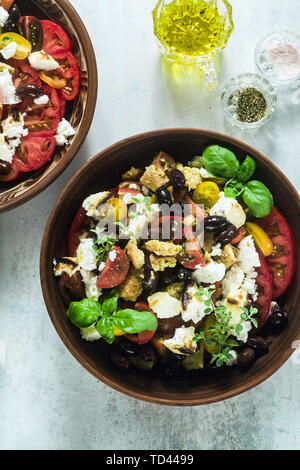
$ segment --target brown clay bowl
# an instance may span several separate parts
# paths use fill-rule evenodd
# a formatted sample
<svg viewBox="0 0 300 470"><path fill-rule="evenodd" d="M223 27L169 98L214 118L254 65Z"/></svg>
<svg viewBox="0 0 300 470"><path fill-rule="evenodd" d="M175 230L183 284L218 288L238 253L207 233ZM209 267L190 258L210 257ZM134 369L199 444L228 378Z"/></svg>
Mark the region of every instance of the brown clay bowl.
<svg viewBox="0 0 300 470"><path fill-rule="evenodd" d="M41 19L49 19L63 26L70 36L74 45L74 54L79 64L82 76L82 83L80 93L76 100L67 105L66 119L70 121L76 132L69 146L63 147L57 147L51 161L35 172L24 174L20 180L9 184L0 183L0 213L10 210L30 200L46 188L66 169L78 152L89 130L94 113L96 103L98 82L96 60L92 44L86 29L79 16L68 0L25 0L15 0L23 14L36 16Z"/></svg>
<svg viewBox="0 0 300 470"><path fill-rule="evenodd" d="M85 197L94 192L105 190L118 185L122 172L132 165L143 167L151 161L155 153L160 150L166 151L179 161L188 161L195 155L199 155L208 144L219 144L229 148L241 159L248 154L253 156L257 163L257 175L272 191L276 204L292 226L296 241L300 241L300 199L298 193L279 169L269 160L253 148L231 137L214 132L194 129L170 129L150 132L129 138L115 144L100 153L90 160L78 171L58 198L47 224L42 244L40 263L41 283L46 306L52 321L64 344L79 362L98 379L122 393L145 401L168 405L199 405L212 403L232 397L248 390L263 382L281 367L293 352L292 345L294 340L300 337L300 282L298 270L286 296L285 305L290 315L288 328L280 335L271 339L272 343L268 354L259 358L250 369L243 371L234 367L222 369L211 375L197 373L171 380L148 373L131 372L123 373L112 368L109 358L109 346L103 342L87 343L82 340L78 329L69 322L65 314L66 309L57 287L57 282L52 273L52 258L67 255L67 235L71 222ZM300 267L300 250L298 250L297 261Z"/></svg>

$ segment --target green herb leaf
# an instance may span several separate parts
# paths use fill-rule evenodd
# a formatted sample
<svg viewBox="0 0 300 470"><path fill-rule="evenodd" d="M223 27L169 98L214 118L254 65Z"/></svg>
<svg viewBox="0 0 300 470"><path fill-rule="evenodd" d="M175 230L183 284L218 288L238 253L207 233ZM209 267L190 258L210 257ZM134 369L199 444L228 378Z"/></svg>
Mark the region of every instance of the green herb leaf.
<svg viewBox="0 0 300 470"><path fill-rule="evenodd" d="M69 307L67 311L67 315L71 322L76 326L80 328L86 328L97 322L98 319L101 313L100 306L99 302L95 301L91 299L84 299L79 302L72 302Z"/></svg>
<svg viewBox="0 0 300 470"><path fill-rule="evenodd" d="M244 188L244 184L236 179L230 179L226 184L224 190L225 197L231 198L235 198L237 197L243 192Z"/></svg>
<svg viewBox="0 0 300 470"><path fill-rule="evenodd" d="M105 316L109 316L113 315L116 311L117 310L118 298L119 296L117 291L116 290L112 290L102 303L101 310L103 315Z"/></svg>
<svg viewBox="0 0 300 470"><path fill-rule="evenodd" d="M97 324L97 329L102 338L110 344L112 344L114 340L114 321L113 317L108 317L106 316L101 318Z"/></svg>
<svg viewBox="0 0 300 470"><path fill-rule="evenodd" d="M249 208L254 216L254 217L261 218L266 217L270 213L274 203L272 194L269 190L264 184L256 180L254 180L247 183L245 187L243 192L242 197L245 203Z"/></svg>
<svg viewBox="0 0 300 470"><path fill-rule="evenodd" d="M239 167L239 163L235 155L229 150L225 148L221 147L217 145L213 145L206 148L203 154L205 169L214 176L222 177L228 179L235 178Z"/></svg>
<svg viewBox="0 0 300 470"><path fill-rule="evenodd" d="M117 311L113 317L115 326L120 330L130 334L137 333L147 330L152 331L157 329L158 323L156 317L150 312L139 312L135 310L129 309Z"/></svg>
<svg viewBox="0 0 300 470"><path fill-rule="evenodd" d="M256 164L254 160L254 159L249 156L247 156L243 163L240 166L237 172L236 178L241 182L245 183L246 182L252 177L256 169Z"/></svg>
<svg viewBox="0 0 300 470"><path fill-rule="evenodd" d="M200 168L199 169L204 167L204 158L201 156L195 156L192 161L190 161L188 162L188 166L196 168Z"/></svg>

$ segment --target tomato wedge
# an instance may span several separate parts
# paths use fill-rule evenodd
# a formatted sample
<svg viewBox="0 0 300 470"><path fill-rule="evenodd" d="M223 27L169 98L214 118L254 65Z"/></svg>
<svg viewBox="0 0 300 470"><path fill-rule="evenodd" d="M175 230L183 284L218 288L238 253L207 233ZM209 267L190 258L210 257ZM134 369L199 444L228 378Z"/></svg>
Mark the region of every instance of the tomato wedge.
<svg viewBox="0 0 300 470"><path fill-rule="evenodd" d="M266 218L257 220L256 223L262 227L270 238L274 246L274 250L272 254L266 258L270 270L273 278L273 298L276 298L282 295L288 288L292 280L295 271L296 265L295 243L293 234L291 229L284 217L274 205L271 212Z"/></svg>
<svg viewBox="0 0 300 470"><path fill-rule="evenodd" d="M15 69L13 76L13 82L16 89L21 85L30 84L42 85L37 71L30 66L26 60L20 60L10 59L6 63Z"/></svg>
<svg viewBox="0 0 300 470"><path fill-rule="evenodd" d="M57 53L69 51L73 49L73 45L70 38L61 26L51 21L47 20L40 20L43 28L44 36L43 48L48 54L52 55Z"/></svg>
<svg viewBox="0 0 300 470"><path fill-rule="evenodd" d="M75 58L71 52L66 51L64 52L59 52L52 54L53 58L61 65L58 69L51 71L44 71L40 73L40 78L45 82L51 86L55 88L59 89L59 94L67 101L71 101L75 99L79 93L80 89L81 79L81 73L77 62Z"/></svg>
<svg viewBox="0 0 300 470"><path fill-rule="evenodd" d="M236 236L232 239L230 243L233 245L236 245L246 237L247 233L247 232L244 226L238 229Z"/></svg>
<svg viewBox="0 0 300 470"><path fill-rule="evenodd" d="M176 166L175 161L171 156L164 152L160 152L157 156L154 161L156 166L164 171L168 171L175 168Z"/></svg>
<svg viewBox="0 0 300 470"><path fill-rule="evenodd" d="M137 334L125 334L126 338L133 342L139 344L137 345L141 345L145 344L151 340L156 332L156 330L152 330L152 331L145 330ZM135 304L135 310L142 312L143 311L147 311L151 313L157 318L156 316L147 303L143 302L139 302Z"/></svg>
<svg viewBox="0 0 300 470"><path fill-rule="evenodd" d="M11 182L16 180L19 179L22 173L19 171L17 167L14 159L12 163L5 162L0 160L0 182Z"/></svg>
<svg viewBox="0 0 300 470"><path fill-rule="evenodd" d="M82 207L80 207L73 221L69 231L68 238L68 248L69 256L72 257L76 256L76 254L80 241L80 236L82 235L83 231L83 226L82 228L86 215L86 210Z"/></svg>
<svg viewBox="0 0 300 470"><path fill-rule="evenodd" d="M258 277L256 278L256 282L258 289L259 294L257 300L255 304L259 309L260 314L257 318L259 330L263 326L267 319L270 311L272 296L273 289L272 288L272 276L266 260L258 248L256 247L257 253L258 251L261 266L257 269Z"/></svg>
<svg viewBox="0 0 300 470"><path fill-rule="evenodd" d="M8 11L14 2L16 0L2 0L1 2L1 6L6 10Z"/></svg>
<svg viewBox="0 0 300 470"><path fill-rule="evenodd" d="M97 283L97 287L102 289L115 287L119 285L123 282L127 275L129 270L129 260L127 256L123 250L117 246L113 246L110 251L106 261L105 266L99 277Z"/></svg>
<svg viewBox="0 0 300 470"><path fill-rule="evenodd" d="M182 265L187 269L195 270L199 267L205 267L205 262L200 250L197 242L195 238L191 238L185 242L184 247L184 252L177 255L177 259L181 265Z"/></svg>
<svg viewBox="0 0 300 470"><path fill-rule="evenodd" d="M54 136L36 136L30 133L29 132L28 136L22 138L20 147L17 150L15 156L15 163L18 170L22 172L28 172L39 169L41 167L50 159L54 151L56 146L56 142Z"/></svg>

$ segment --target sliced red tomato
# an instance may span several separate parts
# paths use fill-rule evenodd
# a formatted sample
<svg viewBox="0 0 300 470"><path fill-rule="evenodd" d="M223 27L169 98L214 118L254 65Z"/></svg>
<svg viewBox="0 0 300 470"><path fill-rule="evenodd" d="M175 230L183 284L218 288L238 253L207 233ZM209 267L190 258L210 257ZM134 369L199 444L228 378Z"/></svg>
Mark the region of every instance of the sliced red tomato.
<svg viewBox="0 0 300 470"><path fill-rule="evenodd" d="M38 72L29 65L27 60L19 60L11 59L6 62L15 69L13 76L13 82L16 89L21 85L24 85L29 83L32 84L41 85L41 80L40 80Z"/></svg>
<svg viewBox="0 0 300 470"><path fill-rule="evenodd" d="M40 73L40 78L51 86L55 88L59 89L59 93L62 98L67 101L71 101L75 99L79 93L80 89L81 81L81 73L77 62L75 58L71 52L66 51L64 52L59 52L52 54L53 58L61 65L58 69L51 71L44 71Z"/></svg>
<svg viewBox="0 0 300 470"><path fill-rule="evenodd" d="M16 150L15 159L16 166L19 171L26 172L36 170L43 166L51 157L54 151L56 146L56 142L54 136L36 136L29 132L28 136L22 138L20 147Z"/></svg>
<svg viewBox="0 0 300 470"><path fill-rule="evenodd" d="M62 27L55 23L51 21L47 20L40 20L43 28L44 36L43 50L45 50L48 54L52 55L60 52L64 52L72 50L73 46L72 42L70 38Z"/></svg>
<svg viewBox="0 0 300 470"><path fill-rule="evenodd" d="M150 341L156 332L156 330L150 331L146 330L136 334L125 334L126 338L133 342L138 344L141 345L145 344ZM156 316L147 303L143 302L139 302L135 304L135 310L142 312L142 311L146 311L150 312L157 318Z"/></svg>
<svg viewBox="0 0 300 470"><path fill-rule="evenodd" d="M272 276L266 260L258 248L257 246L256 248L259 255L260 263L261 264L259 268L257 268L258 277L256 279L257 289L259 294L256 303L255 303L259 309L260 314L257 318L258 324L258 328L261 328L267 320L270 310L272 298L272 291L273 293L272 284Z"/></svg>
<svg viewBox="0 0 300 470"><path fill-rule="evenodd" d="M126 195L126 194L130 194L131 196L135 197L139 194L141 194L141 185L138 183L134 181L125 181L120 184L118 188L118 196L122 197Z"/></svg>
<svg viewBox="0 0 300 470"><path fill-rule="evenodd" d="M293 278L296 266L296 254L294 237L291 229L288 223L284 217L274 205L270 214L266 218L257 220L256 223L262 227L268 235L273 243L274 249L273 253L269 256L266 259L272 275L273 281L273 298L276 298L282 295L288 288Z"/></svg>
<svg viewBox="0 0 300 470"><path fill-rule="evenodd" d="M127 256L123 250L117 246L113 246L110 251L106 261L105 266L99 277L97 284L97 288L110 288L115 287L119 285L123 282L127 275L129 270L129 260Z"/></svg>
<svg viewBox="0 0 300 470"><path fill-rule="evenodd" d="M66 111L66 101L62 99L60 99L60 115L61 119L64 118Z"/></svg>
<svg viewBox="0 0 300 470"><path fill-rule="evenodd" d="M233 245L236 245L242 240L246 237L247 233L245 227L240 227L237 232L236 236L232 239L230 243Z"/></svg>
<svg viewBox="0 0 300 470"><path fill-rule="evenodd" d="M191 238L185 242L183 252L177 255L177 260L187 269L195 270L199 267L205 267L205 262L197 242L195 238Z"/></svg>
<svg viewBox="0 0 300 470"><path fill-rule="evenodd" d="M16 0L2 0L1 2L1 6L7 11L8 11L14 2Z"/></svg>
<svg viewBox="0 0 300 470"><path fill-rule="evenodd" d="M157 156L154 161L156 166L164 171L166 170L168 171L176 167L175 161L171 156L164 152L160 152Z"/></svg>
<svg viewBox="0 0 300 470"><path fill-rule="evenodd" d="M80 237L83 233L83 226L87 211L82 207L80 207L73 221L69 231L68 238L68 246L69 256L72 257L76 256L76 254L80 241Z"/></svg>
<svg viewBox="0 0 300 470"><path fill-rule="evenodd" d="M17 167L14 159L12 163L5 162L0 160L0 182L11 182L16 180L19 179L22 173L19 171Z"/></svg>

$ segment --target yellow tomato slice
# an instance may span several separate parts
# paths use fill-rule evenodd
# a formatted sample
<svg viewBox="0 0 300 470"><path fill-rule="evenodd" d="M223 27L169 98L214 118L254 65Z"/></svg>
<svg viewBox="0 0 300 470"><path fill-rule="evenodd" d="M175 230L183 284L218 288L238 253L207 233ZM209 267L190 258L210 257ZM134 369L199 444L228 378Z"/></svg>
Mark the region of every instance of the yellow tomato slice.
<svg viewBox="0 0 300 470"><path fill-rule="evenodd" d="M122 199L118 198L114 198L110 201L113 206L116 212L116 221L120 221L124 219L127 215L127 206L125 202Z"/></svg>
<svg viewBox="0 0 300 470"><path fill-rule="evenodd" d="M218 200L220 192L220 190L217 184L211 181L207 181L199 184L198 186L195 190L193 194L193 200L198 204L203 204L205 208L211 208Z"/></svg>
<svg viewBox="0 0 300 470"><path fill-rule="evenodd" d="M115 326L114 327L114 336L122 336L126 334L126 333L120 330Z"/></svg>
<svg viewBox="0 0 300 470"><path fill-rule="evenodd" d="M66 85L66 81L59 76L59 75L54 72L51 73L41 72L40 71L39 75L42 81L43 81L49 85L51 87L57 89L63 89Z"/></svg>
<svg viewBox="0 0 300 470"><path fill-rule="evenodd" d="M26 59L31 53L32 47L29 41L20 35L16 33L10 32L6 33L4 33L0 35L0 50L4 49L6 46L13 42L17 44L16 54L12 57L15 59L20 60Z"/></svg>
<svg viewBox="0 0 300 470"><path fill-rule="evenodd" d="M254 223L245 223L245 227L247 231L253 238L255 242L265 257L270 256L273 252L274 248L273 244L271 240L267 234L261 227Z"/></svg>

